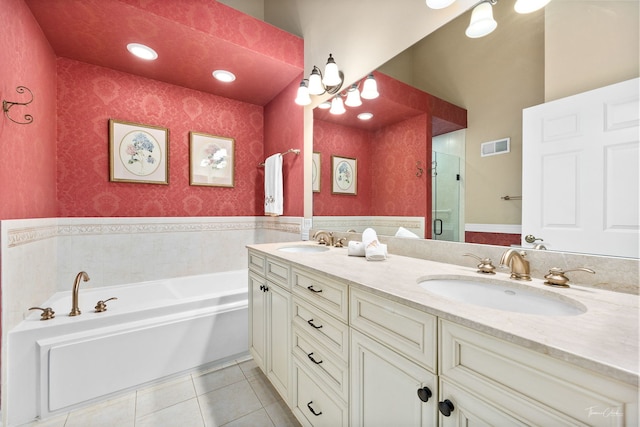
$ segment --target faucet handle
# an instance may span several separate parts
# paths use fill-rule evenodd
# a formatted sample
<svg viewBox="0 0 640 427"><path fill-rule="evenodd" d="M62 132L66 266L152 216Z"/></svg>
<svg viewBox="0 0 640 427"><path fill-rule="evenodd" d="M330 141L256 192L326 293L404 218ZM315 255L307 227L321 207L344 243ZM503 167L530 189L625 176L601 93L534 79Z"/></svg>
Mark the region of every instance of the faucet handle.
<svg viewBox="0 0 640 427"><path fill-rule="evenodd" d="M572 271L584 271L593 274L597 273L593 270L588 268L581 267L573 269L565 270L558 267L554 267L550 269L548 274L543 277L548 280L543 283L550 286L561 287L569 287L568 283L570 279L564 274Z"/></svg>
<svg viewBox="0 0 640 427"><path fill-rule="evenodd" d="M40 307L32 307L28 309L31 310L42 310L41 319L39 320L47 320L51 319L55 317L55 313L51 307L42 308Z"/></svg>
<svg viewBox="0 0 640 427"><path fill-rule="evenodd" d="M489 258L480 258L480 257L470 253L466 253L462 256L469 256L475 258L480 262L477 266L478 270L477 271L478 273L487 274L495 274L495 267L492 263L492 260Z"/></svg>
<svg viewBox="0 0 640 427"><path fill-rule="evenodd" d="M346 242L346 238L344 237L343 237L336 240L334 246L338 248L339 248L343 247L345 242Z"/></svg>
<svg viewBox="0 0 640 427"><path fill-rule="evenodd" d="M103 312L107 310L106 302L117 299L117 297L111 297L111 298L104 300L102 300L98 301L95 307L95 312Z"/></svg>

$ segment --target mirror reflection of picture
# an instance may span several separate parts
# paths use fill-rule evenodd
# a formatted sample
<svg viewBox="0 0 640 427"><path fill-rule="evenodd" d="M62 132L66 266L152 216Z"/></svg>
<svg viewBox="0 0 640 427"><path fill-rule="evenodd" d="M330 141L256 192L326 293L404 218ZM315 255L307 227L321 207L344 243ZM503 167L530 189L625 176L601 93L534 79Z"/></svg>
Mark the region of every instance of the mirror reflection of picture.
<svg viewBox="0 0 640 427"><path fill-rule="evenodd" d="M320 192L321 174L321 154L318 152L313 152L312 159L312 188L313 192Z"/></svg>
<svg viewBox="0 0 640 427"><path fill-rule="evenodd" d="M357 161L355 158L351 158L332 155L332 194L342 194L357 195Z"/></svg>
<svg viewBox="0 0 640 427"><path fill-rule="evenodd" d="M235 140L231 138L216 136L192 131L190 134L190 185L203 186L234 187L234 146Z"/></svg>

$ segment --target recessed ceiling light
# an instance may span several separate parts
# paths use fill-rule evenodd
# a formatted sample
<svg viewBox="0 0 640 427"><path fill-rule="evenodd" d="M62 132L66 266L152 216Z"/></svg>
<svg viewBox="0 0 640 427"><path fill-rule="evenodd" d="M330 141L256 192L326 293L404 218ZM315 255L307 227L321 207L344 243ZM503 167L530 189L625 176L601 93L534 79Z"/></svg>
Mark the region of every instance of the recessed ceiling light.
<svg viewBox="0 0 640 427"><path fill-rule="evenodd" d="M153 60L157 59L158 55L155 51L151 48L142 44L136 43L129 43L127 46L128 51L134 55L142 59L149 60Z"/></svg>
<svg viewBox="0 0 640 427"><path fill-rule="evenodd" d="M231 82L235 80L236 76L232 73L228 71L224 70L214 70L212 74L214 78L215 78L220 81L225 82Z"/></svg>
<svg viewBox="0 0 640 427"><path fill-rule="evenodd" d="M318 108L323 109L329 109L331 107L331 103L328 101L326 101L318 105Z"/></svg>
<svg viewBox="0 0 640 427"><path fill-rule="evenodd" d="M369 112L364 112L357 115L358 119L363 120L368 120L372 118L373 116L373 114Z"/></svg>

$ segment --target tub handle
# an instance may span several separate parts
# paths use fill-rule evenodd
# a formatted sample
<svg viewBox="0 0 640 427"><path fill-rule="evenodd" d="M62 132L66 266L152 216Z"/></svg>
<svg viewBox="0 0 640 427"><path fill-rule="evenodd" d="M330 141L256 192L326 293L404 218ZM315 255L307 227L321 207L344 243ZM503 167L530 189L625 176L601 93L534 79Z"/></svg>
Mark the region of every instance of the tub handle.
<svg viewBox="0 0 640 427"><path fill-rule="evenodd" d="M100 300L95 307L95 312L103 312L107 310L106 302L118 299L117 297L112 297L105 300Z"/></svg>
<svg viewBox="0 0 640 427"><path fill-rule="evenodd" d="M39 320L49 320L55 317L55 313L51 307L42 308L40 307L32 307L28 309L31 310L42 310L41 319Z"/></svg>

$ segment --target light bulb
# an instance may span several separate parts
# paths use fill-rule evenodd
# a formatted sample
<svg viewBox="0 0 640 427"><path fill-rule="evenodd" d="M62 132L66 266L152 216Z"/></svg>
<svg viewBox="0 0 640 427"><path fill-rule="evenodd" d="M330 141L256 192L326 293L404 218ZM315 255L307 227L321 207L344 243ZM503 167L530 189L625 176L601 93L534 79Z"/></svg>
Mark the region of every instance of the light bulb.
<svg viewBox="0 0 640 427"><path fill-rule="evenodd" d="M445 8L452 4L455 0L426 0L426 5L431 8L434 9L440 9Z"/></svg>
<svg viewBox="0 0 640 427"><path fill-rule="evenodd" d="M362 92L360 96L365 99L376 99L379 95L377 88L377 83L373 75L374 74L369 74L365 80L363 84L363 88Z"/></svg>
<svg viewBox="0 0 640 427"><path fill-rule="evenodd" d="M466 36L472 38L479 38L487 35L494 31L497 26L497 22L493 18L491 3L484 2L479 4L473 9L469 25L465 32Z"/></svg>
<svg viewBox="0 0 640 427"><path fill-rule="evenodd" d="M357 107L363 104L360 98L360 94L356 84L353 84L349 90L347 91L347 95L346 99L344 103L346 106L353 107Z"/></svg>
<svg viewBox="0 0 640 427"><path fill-rule="evenodd" d="M338 86L342 84L342 80L339 74L339 70L337 65L331 54L330 55L326 64L324 76L321 82L326 86Z"/></svg>
<svg viewBox="0 0 640 427"><path fill-rule="evenodd" d="M304 105L308 105L312 102L309 94L309 90L304 80L302 80L298 89L297 94L295 101L296 104L306 106Z"/></svg>
<svg viewBox="0 0 640 427"><path fill-rule="evenodd" d="M309 78L309 83L308 87L310 95L319 95L324 94L325 90L322 84L320 73L317 67L315 65Z"/></svg>
<svg viewBox="0 0 640 427"><path fill-rule="evenodd" d="M337 115L344 114L346 111L342 100L340 96L338 95L332 99L331 106L330 110L328 111L332 114Z"/></svg>

